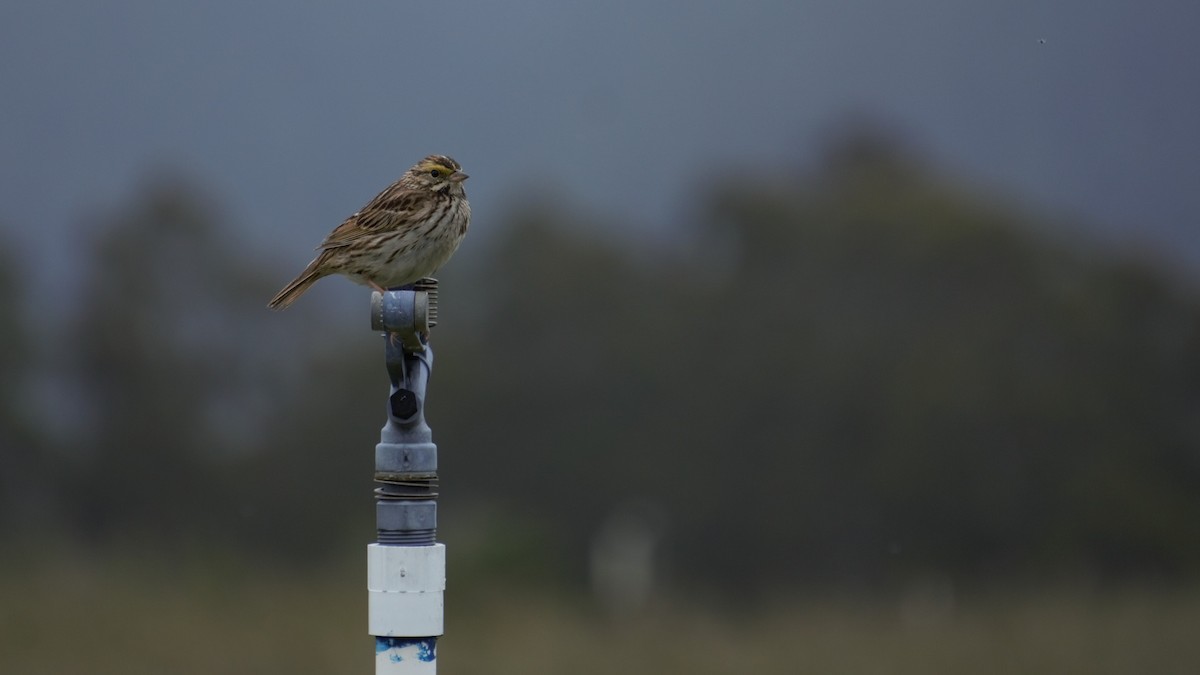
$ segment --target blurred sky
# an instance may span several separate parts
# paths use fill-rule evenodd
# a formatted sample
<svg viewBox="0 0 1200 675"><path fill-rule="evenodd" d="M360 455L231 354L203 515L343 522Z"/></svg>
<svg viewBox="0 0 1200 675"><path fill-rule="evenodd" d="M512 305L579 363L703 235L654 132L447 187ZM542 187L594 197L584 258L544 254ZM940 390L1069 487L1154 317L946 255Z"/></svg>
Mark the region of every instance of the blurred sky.
<svg viewBox="0 0 1200 675"><path fill-rule="evenodd" d="M616 215L624 231L653 234L685 217L700 180L755 169L801 166L812 159L842 114L867 115L906 132L936 165L1012 195L1045 212L1076 217L1122 239L1154 242L1200 269L1200 39L1200 3L1190 0L1144 3L1115 0L912 0L584 2L545 0L423 2L96 2L15 0L0 5L0 225L49 265L36 282L68 284L80 239L72 235L127 198L156 171L171 170L194 180L283 268L299 270L324 234L427 152L449 153L464 163L475 216L473 238L480 241L506 207L530 192L565 198L591 212Z"/></svg>

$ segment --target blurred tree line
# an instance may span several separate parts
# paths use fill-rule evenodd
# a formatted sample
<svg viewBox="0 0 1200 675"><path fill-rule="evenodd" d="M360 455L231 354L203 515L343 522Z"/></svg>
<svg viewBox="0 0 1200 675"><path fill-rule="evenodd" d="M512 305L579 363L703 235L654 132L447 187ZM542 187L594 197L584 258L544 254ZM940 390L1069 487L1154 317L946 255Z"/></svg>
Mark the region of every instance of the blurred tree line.
<svg viewBox="0 0 1200 675"><path fill-rule="evenodd" d="M494 246L451 264L442 276L442 324L434 333L438 357L428 414L441 450L444 539L488 565L581 575L589 540L608 515L630 503L653 515L671 578L710 585L898 584L933 573L964 581L1059 577L1183 579L1200 572L1200 304L1193 289L1137 262L1049 233L1012 209L935 174L888 142L867 134L843 139L814 171L714 176L674 249L601 235L564 209L528 204L497 225L494 214L477 214L476 228L497 228ZM75 318L42 341L32 337L17 258L7 247L0 271L0 521L6 541L31 541L51 530L88 544L185 553L198 547L316 558L354 551L373 536L370 478L386 388L381 347L362 322L336 326L314 300L281 315L264 310L265 301L295 268L268 269L186 182L163 180L95 228ZM55 405L38 409L27 392L54 391Z"/></svg>

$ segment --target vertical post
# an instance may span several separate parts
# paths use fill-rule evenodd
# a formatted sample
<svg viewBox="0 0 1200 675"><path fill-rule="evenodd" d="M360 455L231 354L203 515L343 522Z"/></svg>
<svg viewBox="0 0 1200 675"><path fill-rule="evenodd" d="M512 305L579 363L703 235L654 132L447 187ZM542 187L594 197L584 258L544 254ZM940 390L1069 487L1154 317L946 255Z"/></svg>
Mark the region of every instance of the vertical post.
<svg viewBox="0 0 1200 675"><path fill-rule="evenodd" d="M377 541L368 546L369 633L375 637L376 675L431 674L436 672L437 638L443 634L443 594L445 586L445 546L436 542L437 504L437 449L423 415L426 390L434 355L428 343L429 330L436 322L436 280L428 279L414 286L372 295L372 329L385 331L385 358L391 386L385 423L375 455Z"/></svg>

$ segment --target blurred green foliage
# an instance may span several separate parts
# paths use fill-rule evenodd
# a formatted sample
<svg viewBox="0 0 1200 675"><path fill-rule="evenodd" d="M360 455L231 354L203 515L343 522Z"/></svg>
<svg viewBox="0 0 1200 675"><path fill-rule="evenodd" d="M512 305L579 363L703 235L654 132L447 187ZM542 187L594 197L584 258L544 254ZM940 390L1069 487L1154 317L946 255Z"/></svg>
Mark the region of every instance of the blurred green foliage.
<svg viewBox="0 0 1200 675"><path fill-rule="evenodd" d="M547 571L539 578L581 579L589 540L606 516L623 504L643 503L660 516L664 568L672 579L732 590L829 583L889 588L937 574L962 582L1040 577L1194 579L1200 568L1200 308L1194 289L1128 257L1076 239L932 172L879 138L853 137L832 149L822 165L808 174L720 174L699 192L696 216L672 247L598 234L563 209L527 204L498 225L495 214L477 213L475 228L498 228L493 247L452 263L442 276L442 324L433 335L438 357L428 414L441 450L444 538L501 566ZM314 300L280 316L262 307L289 270L268 269L185 184L163 181L101 226L88 263L85 300L51 348L30 352L18 274L0 275L0 350L5 376L0 386L1 522L10 542L33 536L19 509L42 503L56 517L46 527L97 546L129 544L168 552L212 546L311 561L370 540L373 525L369 481L386 386L380 349L361 324L331 325ZM69 433L38 434L20 390L50 373L72 395ZM503 517L469 517L473 509Z"/></svg>
<svg viewBox="0 0 1200 675"><path fill-rule="evenodd" d="M24 268L13 249L0 240L0 532L16 529L22 520L20 514L39 502L49 489L45 484L51 472L46 451L30 419L31 414L29 398L22 395L31 386L32 336L28 329L20 282ZM31 517L34 524L40 519Z"/></svg>
<svg viewBox="0 0 1200 675"><path fill-rule="evenodd" d="M489 594L448 593L446 635L438 641L438 672L447 674L487 673L492 675L693 673L697 675L822 673L856 675L867 673L1080 674L1189 675L1200 662L1195 627L1200 620L1200 594L1195 590L1120 590L1093 594L1067 588L962 598L950 609L913 597L868 601L830 597L777 598L754 614L718 612L705 602L660 603L618 622L564 598L497 587ZM366 631L366 601L360 560L350 567L316 570L267 568L214 570L202 556L181 565L100 557L81 565L61 561L21 570L4 561L0 579L0 671L28 675L86 672L93 675L252 673L256 675L286 675L370 672L374 647Z"/></svg>

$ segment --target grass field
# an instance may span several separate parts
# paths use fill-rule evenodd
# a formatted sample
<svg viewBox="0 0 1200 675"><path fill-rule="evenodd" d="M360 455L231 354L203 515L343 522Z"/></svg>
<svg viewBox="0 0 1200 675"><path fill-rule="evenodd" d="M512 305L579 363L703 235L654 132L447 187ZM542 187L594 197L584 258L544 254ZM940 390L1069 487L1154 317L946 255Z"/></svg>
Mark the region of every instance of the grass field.
<svg viewBox="0 0 1200 675"><path fill-rule="evenodd" d="M839 673L1106 674L1200 673L1200 591L1126 590L1096 592L1017 592L956 600L911 598L903 601L824 599L817 601L777 600L767 609L718 611L702 602L660 602L634 617L617 620L603 615L584 600L472 587L457 590L451 585L446 636L439 643L440 674L577 674ZM373 672L371 639L365 634L365 571L357 568L283 573L236 564L209 563L176 568L163 564L106 559L82 565L9 565L0 576L0 673L19 675L63 674L328 674Z"/></svg>

